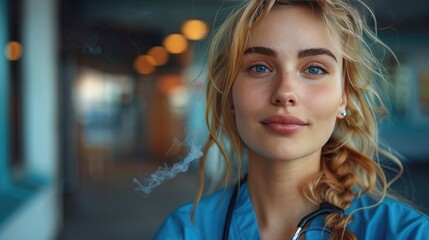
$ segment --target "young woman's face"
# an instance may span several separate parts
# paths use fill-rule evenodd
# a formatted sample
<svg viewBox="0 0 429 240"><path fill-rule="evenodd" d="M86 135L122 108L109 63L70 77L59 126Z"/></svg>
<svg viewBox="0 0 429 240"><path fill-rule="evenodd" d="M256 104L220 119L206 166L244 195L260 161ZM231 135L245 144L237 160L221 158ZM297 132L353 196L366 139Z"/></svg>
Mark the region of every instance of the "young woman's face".
<svg viewBox="0 0 429 240"><path fill-rule="evenodd" d="M293 160L307 158L320 159L321 148L327 142L333 131L337 117L341 118L340 111L346 107L346 97L343 91L342 66L342 54L340 50L340 42L337 36L330 35L321 20L309 10L302 7L285 7L281 6L273 9L254 30L245 51L242 66L233 86L232 97L236 125L241 138L248 147L249 155L275 160Z"/></svg>

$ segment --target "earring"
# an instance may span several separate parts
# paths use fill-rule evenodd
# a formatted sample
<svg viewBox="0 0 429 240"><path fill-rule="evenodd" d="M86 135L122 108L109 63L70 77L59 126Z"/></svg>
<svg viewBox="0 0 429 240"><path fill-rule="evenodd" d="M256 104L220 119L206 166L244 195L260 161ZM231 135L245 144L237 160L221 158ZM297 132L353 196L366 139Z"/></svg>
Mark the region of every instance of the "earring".
<svg viewBox="0 0 429 240"><path fill-rule="evenodd" d="M346 109L344 109L340 111L341 116L345 117L347 114L347 113Z"/></svg>

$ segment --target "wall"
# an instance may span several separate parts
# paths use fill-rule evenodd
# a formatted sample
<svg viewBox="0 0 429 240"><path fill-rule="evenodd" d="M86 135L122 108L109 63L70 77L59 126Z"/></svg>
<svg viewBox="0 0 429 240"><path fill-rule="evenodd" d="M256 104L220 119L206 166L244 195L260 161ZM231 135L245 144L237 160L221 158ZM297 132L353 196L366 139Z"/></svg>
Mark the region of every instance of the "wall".
<svg viewBox="0 0 429 240"><path fill-rule="evenodd" d="M16 181L10 181L13 186L4 193L10 198L14 199L15 205L12 212L7 215L3 224L0 223L0 239L11 240L29 239L38 240L44 240L55 239L58 231L61 226L61 196L58 182L59 176L58 156L57 97L58 66L57 47L57 0L22 0L22 32L23 46L22 71L22 104L23 128L24 176Z"/></svg>

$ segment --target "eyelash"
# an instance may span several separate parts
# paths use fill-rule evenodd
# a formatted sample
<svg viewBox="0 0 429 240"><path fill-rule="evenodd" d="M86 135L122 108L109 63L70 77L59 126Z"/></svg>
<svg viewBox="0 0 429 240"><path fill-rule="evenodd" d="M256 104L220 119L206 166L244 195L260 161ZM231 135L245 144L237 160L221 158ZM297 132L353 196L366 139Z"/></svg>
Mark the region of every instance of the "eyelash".
<svg viewBox="0 0 429 240"><path fill-rule="evenodd" d="M258 73L265 73L263 72L257 72L256 69L258 67L263 67L267 69L269 73L270 72L272 71L271 69L266 63L262 62L255 62L257 63L253 63L248 69L249 72Z"/></svg>
<svg viewBox="0 0 429 240"><path fill-rule="evenodd" d="M311 63L306 67L304 71L308 70L310 68L316 68L320 69L323 73L324 74L325 74L329 73L327 67L321 63L317 62L313 62Z"/></svg>
<svg viewBox="0 0 429 240"><path fill-rule="evenodd" d="M304 70L307 74L314 75L321 75L329 73L328 70L328 68L323 64L319 62L311 62L311 63L307 65L307 66ZM258 67L262 67L266 68L267 72L271 72L272 70L270 66L269 66L264 62L255 62L249 67L247 71L258 74L267 73L265 72L257 72L256 69ZM306 71L311 68L316 68L322 71L322 73L318 74L313 74Z"/></svg>

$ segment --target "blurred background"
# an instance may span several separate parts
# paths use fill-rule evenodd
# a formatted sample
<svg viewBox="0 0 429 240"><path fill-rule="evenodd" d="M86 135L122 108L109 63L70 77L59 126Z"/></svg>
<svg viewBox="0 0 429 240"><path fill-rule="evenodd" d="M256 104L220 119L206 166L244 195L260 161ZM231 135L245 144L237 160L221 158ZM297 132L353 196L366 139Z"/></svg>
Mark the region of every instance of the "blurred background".
<svg viewBox="0 0 429 240"><path fill-rule="evenodd" d="M99 239L150 239L161 222L173 209L186 202L192 201L197 187L196 167L193 163L188 171L161 185L149 195L138 194L133 178L143 181L145 176L166 164L170 166L183 158L184 151L179 143L189 138L201 143L204 136L204 104L202 100L208 44L212 33L237 1L225 0L163 0L159 1L139 0L0 0L0 240L36 239L80 240ZM429 209L429 193L427 189L429 178L429 43L429 1L376 0L367 2L374 9L380 29L379 35L396 53L401 63L389 68L395 76L390 94L392 116L382 124L381 135L389 146L404 156L405 174L393 187L423 211ZM210 180L217 167L210 163L207 172Z"/></svg>

